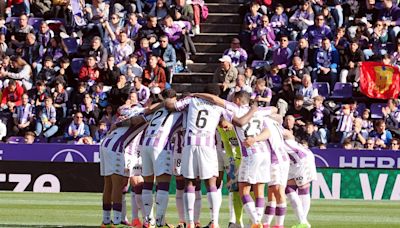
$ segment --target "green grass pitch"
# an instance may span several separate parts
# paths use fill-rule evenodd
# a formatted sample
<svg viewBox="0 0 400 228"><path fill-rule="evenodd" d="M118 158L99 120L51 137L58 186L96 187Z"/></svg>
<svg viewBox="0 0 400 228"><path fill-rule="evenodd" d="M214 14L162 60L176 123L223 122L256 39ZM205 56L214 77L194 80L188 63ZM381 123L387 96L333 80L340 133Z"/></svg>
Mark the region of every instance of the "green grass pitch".
<svg viewBox="0 0 400 228"><path fill-rule="evenodd" d="M0 227L99 227L102 213L101 208L101 194L89 193L24 193L0 192ZM369 227L386 227L384 228L400 227L400 206L399 202L391 201L373 201L351 200L313 200L309 217L310 222L313 227L330 227L334 228L341 227L358 227L362 228ZM174 196L171 196L167 213L168 223L177 224L178 216L176 210ZM226 228L228 223L229 215L227 201L227 196L224 196L222 207L220 213L220 224L221 228ZM204 195L202 210L202 222L204 225L208 223L209 215L207 200ZM291 207L289 207L287 216L285 222L287 228L296 223ZM126 201L130 202L129 194Z"/></svg>

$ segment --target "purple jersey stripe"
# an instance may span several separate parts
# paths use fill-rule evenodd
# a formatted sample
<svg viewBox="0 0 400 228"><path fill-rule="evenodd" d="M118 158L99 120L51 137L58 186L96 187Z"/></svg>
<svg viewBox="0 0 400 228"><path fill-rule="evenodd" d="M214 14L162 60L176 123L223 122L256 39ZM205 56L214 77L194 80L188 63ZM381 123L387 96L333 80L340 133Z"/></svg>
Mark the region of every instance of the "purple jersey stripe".
<svg viewBox="0 0 400 228"><path fill-rule="evenodd" d="M271 153L271 164L277 164L279 163L278 158L274 149L273 149L271 144L269 140L267 140L267 143L270 149Z"/></svg>

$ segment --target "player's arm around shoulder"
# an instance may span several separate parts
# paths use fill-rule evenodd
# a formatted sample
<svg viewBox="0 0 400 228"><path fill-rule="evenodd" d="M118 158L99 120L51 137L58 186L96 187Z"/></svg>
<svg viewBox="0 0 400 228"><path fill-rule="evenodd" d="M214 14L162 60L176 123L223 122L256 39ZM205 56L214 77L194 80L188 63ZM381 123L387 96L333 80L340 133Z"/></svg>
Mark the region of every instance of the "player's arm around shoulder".
<svg viewBox="0 0 400 228"><path fill-rule="evenodd" d="M264 128L262 132L259 134L254 136L248 137L245 139L244 143L246 147L251 147L254 143L264 141L266 141L271 135L270 131L266 128Z"/></svg>
<svg viewBox="0 0 400 228"><path fill-rule="evenodd" d="M251 119L256 111L258 110L258 106L255 104L253 105L252 105L249 111L243 116L239 118L235 116L233 117L232 122L235 126L242 127L248 123Z"/></svg>
<svg viewBox="0 0 400 228"><path fill-rule="evenodd" d="M192 96L206 100L219 106L225 108L225 100L215 95L206 93L193 93Z"/></svg>

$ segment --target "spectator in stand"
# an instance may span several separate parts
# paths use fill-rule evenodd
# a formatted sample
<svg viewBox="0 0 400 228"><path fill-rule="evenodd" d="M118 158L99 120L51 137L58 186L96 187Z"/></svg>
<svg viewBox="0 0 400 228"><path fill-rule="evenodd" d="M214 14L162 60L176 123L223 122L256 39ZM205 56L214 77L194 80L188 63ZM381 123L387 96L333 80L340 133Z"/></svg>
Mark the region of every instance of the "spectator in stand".
<svg viewBox="0 0 400 228"><path fill-rule="evenodd" d="M145 25L140 29L139 28L138 41L139 41L144 38L147 38L149 41L150 45L152 45L158 40L160 36L164 34L164 33L160 26L157 22L157 17L152 16L148 16L147 20L147 24Z"/></svg>
<svg viewBox="0 0 400 228"><path fill-rule="evenodd" d="M30 14L30 1L20 0L7 0L7 5L6 12L10 17L12 16L17 17L24 14Z"/></svg>
<svg viewBox="0 0 400 228"><path fill-rule="evenodd" d="M131 54L129 57L128 62L124 67L122 73L123 74L128 78L126 79L130 82L133 82L133 79L137 76L142 76L143 72L143 68L137 64L138 56L135 54Z"/></svg>
<svg viewBox="0 0 400 228"><path fill-rule="evenodd" d="M76 91L72 94L71 101L70 107L71 105L72 107L72 111L76 112L77 111L79 106L83 101L85 94L88 92L87 83L83 82L79 82Z"/></svg>
<svg viewBox="0 0 400 228"><path fill-rule="evenodd" d="M392 135L390 131L386 129L386 125L384 121L385 120L377 120L375 123L375 130L374 130L368 135L371 137L375 139L375 146L379 147L383 149L384 149L390 146L390 143L392 139Z"/></svg>
<svg viewBox="0 0 400 228"><path fill-rule="evenodd" d="M114 42L116 41L120 34L123 29L123 24L121 18L123 16L118 13L113 13L110 18L111 18L110 22L106 21L103 24L103 26L105 30L104 42L106 47L112 50L114 49L116 45Z"/></svg>
<svg viewBox="0 0 400 228"><path fill-rule="evenodd" d="M46 52L42 55L44 56L48 56L52 57L53 61L57 62L58 63L60 59L64 56L67 56L66 53L63 48L65 47L61 42L59 37L55 37L50 39L50 44L45 51ZM40 52L38 53L41 53L41 50L39 49Z"/></svg>
<svg viewBox="0 0 400 228"><path fill-rule="evenodd" d="M326 6L326 5L322 7L322 12L321 12L324 17L325 21L325 24L332 30L330 31L335 31L338 26L334 19L330 10L328 6Z"/></svg>
<svg viewBox="0 0 400 228"><path fill-rule="evenodd" d="M30 65L31 65L35 75L37 75L40 71L42 67L41 60L42 62L42 54L44 53L40 53L40 44L36 41L36 37L34 33L30 33L26 35L26 41L22 47L22 56L25 61Z"/></svg>
<svg viewBox="0 0 400 228"><path fill-rule="evenodd" d="M148 58L152 52L152 51L149 46L149 40L146 38L142 38L140 41L140 48L138 51L137 49L135 53L138 57L138 64L143 68L145 68L146 67L148 62Z"/></svg>
<svg viewBox="0 0 400 228"><path fill-rule="evenodd" d="M352 130L352 129L354 118L353 114L351 113L350 106L347 104L342 106L341 114L340 114L338 126L337 125L336 132L338 136L339 142L339 143L343 143L344 139L347 138Z"/></svg>
<svg viewBox="0 0 400 228"><path fill-rule="evenodd" d="M14 122L13 130L12 131L12 135L24 135L26 131L30 131L30 130L34 123L34 107L29 102L29 97L26 93L22 95L22 102L20 106L17 106L13 116Z"/></svg>
<svg viewBox="0 0 400 228"><path fill-rule="evenodd" d="M142 84L142 78L140 77L135 77L134 82L134 88L137 94L138 99L139 103L143 106L147 103L149 99L151 94L150 93L150 89Z"/></svg>
<svg viewBox="0 0 400 228"><path fill-rule="evenodd" d="M53 31L49 28L48 24L44 21L42 21L40 25L39 32L36 34L37 40L43 50L50 46L50 40L55 36Z"/></svg>
<svg viewBox="0 0 400 228"><path fill-rule="evenodd" d="M289 109L287 113L285 114L294 116L295 120L296 120L295 124L299 126L305 126L307 122L311 122L312 121L312 117L310 113L307 109L303 107L304 101L304 97L301 95L296 95L295 99L294 100L294 107L289 107Z"/></svg>
<svg viewBox="0 0 400 228"><path fill-rule="evenodd" d="M81 138L86 136L90 136L90 133L89 126L83 122L83 114L80 112L76 112L73 117L73 121L71 122L64 135L64 138L70 142L68 143L73 143L77 141Z"/></svg>
<svg viewBox="0 0 400 228"><path fill-rule="evenodd" d="M96 29L98 34L100 35L100 39L104 37L104 29L102 25L103 22L108 21L109 11L109 5L103 2L103 0L94 0L90 6L90 4L86 4L86 6L84 10L85 12L88 23L85 28L89 31L93 31L93 29Z"/></svg>
<svg viewBox="0 0 400 228"><path fill-rule="evenodd" d="M230 57L232 61L232 65L240 70L240 69L243 70L246 68L246 64L248 56L248 55L245 49L241 48L240 44L240 40L237 38L233 38L231 41L230 48L225 50L223 54L224 55L226 55Z"/></svg>
<svg viewBox="0 0 400 228"><path fill-rule="evenodd" d="M284 8L282 4L278 3L275 7L275 13L271 18L271 24L274 29L274 32L278 37L282 35L287 33L288 19L288 17L284 11Z"/></svg>
<svg viewBox="0 0 400 228"><path fill-rule="evenodd" d="M362 133L362 119L360 118L355 118L354 120L354 124L353 129L349 134L346 139L347 141L348 139L351 143L353 148L363 148L367 141L368 135Z"/></svg>
<svg viewBox="0 0 400 228"><path fill-rule="evenodd" d="M244 17L243 23L242 30L241 34L244 46L245 49L249 49L252 47L248 44L251 40L253 45L257 42L256 37L252 38L251 36L255 36L259 27L263 26L262 19L262 14L258 12L260 8L260 4L256 1L252 1L250 4L250 12L246 13Z"/></svg>
<svg viewBox="0 0 400 228"><path fill-rule="evenodd" d="M103 140L106 137L108 130L106 123L107 122L101 121L100 121L97 128L98 128L95 132L94 140L96 143L100 143L102 139Z"/></svg>
<svg viewBox="0 0 400 228"><path fill-rule="evenodd" d="M39 111L45 104L45 98L50 96L51 94L50 90L46 86L46 84L42 81L40 80L36 82L36 86L35 88L28 91L28 92L31 102L37 109L36 111Z"/></svg>
<svg viewBox="0 0 400 228"><path fill-rule="evenodd" d="M299 139L307 141L309 149L310 148L314 148L319 147L319 146L321 143L320 139L321 139L320 135L318 133L315 129L315 127L313 123L309 122L305 124L305 131L303 135L299 137L301 138Z"/></svg>
<svg viewBox="0 0 400 228"><path fill-rule="evenodd" d="M168 75L169 76L170 76L170 72L173 71L177 59L176 54L176 52L173 46L169 43L169 39L166 35L162 35L159 40L160 44L157 48L152 49L153 54L160 57L159 61L159 65L165 70ZM186 58L186 54L184 58L183 60L187 59Z"/></svg>
<svg viewBox="0 0 400 228"><path fill-rule="evenodd" d="M11 79L8 82L8 86L3 90L1 104L1 108L3 111L6 110L12 111L15 107L20 106L22 103L22 96L24 93L24 89L15 80Z"/></svg>
<svg viewBox="0 0 400 228"><path fill-rule="evenodd" d="M388 40L389 37L387 28L384 23L384 21L378 20L373 30L373 32L369 38L369 48L363 50L364 55L366 60L373 59L376 55L376 59L377 58L388 53L386 47Z"/></svg>
<svg viewBox="0 0 400 228"><path fill-rule="evenodd" d="M115 47L113 52L114 58L115 56L115 61L117 65L120 69L126 64L129 56L130 55L133 53L134 49L128 43L129 38L128 38L127 34L123 31L121 31L118 37L118 43Z"/></svg>
<svg viewBox="0 0 400 228"><path fill-rule="evenodd" d="M95 36L94 38L93 36L91 43L91 47L89 48L87 56L94 56L96 60L97 66L101 70L105 68L105 65L107 61L108 53L107 48L106 48L103 46L101 38L97 36Z"/></svg>
<svg viewBox="0 0 400 228"><path fill-rule="evenodd" d="M0 78L10 79L14 79L17 82L27 90L30 90L32 87L32 71L30 65L19 56L11 58L11 66L13 67L6 71L3 67L0 70Z"/></svg>
<svg viewBox="0 0 400 228"><path fill-rule="evenodd" d="M382 111L384 118L384 120L389 131L399 138L400 135L400 129L399 131L400 125L400 112L399 108L398 108L400 104L398 99L388 99L386 107L382 107Z"/></svg>
<svg viewBox="0 0 400 228"><path fill-rule="evenodd" d="M280 74L279 76L279 67L275 65L274 65L270 67L272 68L271 69L269 74L268 72L264 78L269 86L275 95L277 93L282 89L282 78Z"/></svg>
<svg viewBox="0 0 400 228"><path fill-rule="evenodd" d="M102 79L100 75L100 71L97 66L96 61L96 57L94 56L89 56L86 58L86 62L81 68L79 74L79 82L84 82L88 83L89 87L93 86L96 82L98 82L102 81Z"/></svg>
<svg viewBox="0 0 400 228"><path fill-rule="evenodd" d="M304 102L303 107L304 107L309 110L313 109L314 99L317 95L318 97L318 91L317 89L313 87L313 85L311 81L311 76L307 74L305 74L302 79L302 84L297 92L298 95L302 95L304 98Z"/></svg>
<svg viewBox="0 0 400 228"><path fill-rule="evenodd" d="M340 75L340 82L346 83L347 82L353 83L359 81L359 71L360 63L364 61L365 61L364 53L363 52L359 47L358 42L354 39L351 43L350 47L346 49L345 54L343 57L344 62L342 64L341 62L342 69Z"/></svg>
<svg viewBox="0 0 400 228"><path fill-rule="evenodd" d="M308 27L314 24L314 13L311 6L311 2L307 0L301 0L299 3L299 7L291 17L290 16L289 22L292 24L288 26L290 26L294 29L291 33L292 40L296 40L296 39L300 33L300 37L301 36L307 31Z"/></svg>
<svg viewBox="0 0 400 228"><path fill-rule="evenodd" d="M230 89L235 87L236 85L236 80L238 75L238 71L237 68L233 67L231 58L230 57L225 55L221 58L218 60L222 63L221 64L217 69L214 74L213 81L215 83L222 83L223 93L224 91L226 95L230 90Z"/></svg>
<svg viewBox="0 0 400 228"><path fill-rule="evenodd" d="M375 148L375 142L374 138L368 138L366 143L365 148L367 150L374 150Z"/></svg>
<svg viewBox="0 0 400 228"><path fill-rule="evenodd" d="M370 110L368 109L364 109L363 113L362 111L362 117L361 115L362 121L362 130L363 134L368 135L373 129L373 124L369 117L370 117Z"/></svg>
<svg viewBox="0 0 400 228"><path fill-rule="evenodd" d="M380 10L379 19L383 21L387 28L388 26L390 39L392 43L396 43L395 42L397 35L400 30L400 8L395 4L394 4L392 0L383 0L383 8Z"/></svg>
<svg viewBox="0 0 400 228"><path fill-rule="evenodd" d="M46 97L45 100L45 104L43 108L38 111L36 118L36 123L35 132L36 136L40 136L42 135L47 139L51 137L56 134L58 130L58 126L56 124L56 110L54 106L53 105L53 99L50 97Z"/></svg>
<svg viewBox="0 0 400 228"><path fill-rule="evenodd" d="M111 125L116 122L117 118L114 112L114 111L113 107L109 104L105 109L105 112L104 112L102 117L100 121L101 122L105 122L108 130L109 128L110 130Z"/></svg>
<svg viewBox="0 0 400 228"><path fill-rule="evenodd" d="M80 105L78 109L82 114L84 118L83 119L84 123L88 125L92 134L93 136L96 129L97 123L99 119L100 110L99 109L95 103L93 103L93 100L90 94L86 93L84 97L83 103L81 104Z"/></svg>
<svg viewBox="0 0 400 228"><path fill-rule="evenodd" d="M300 142L301 140L302 135L304 135L304 132L303 127L300 127L295 124L295 120L294 116L290 115L286 115L288 116L285 116L283 126L285 129L289 131L295 136L296 140L296 141Z"/></svg>
<svg viewBox="0 0 400 228"><path fill-rule="evenodd" d="M311 68L310 63L313 63L313 61L311 58L315 57L311 55L309 55L309 48L308 41L304 38L300 38L299 42L294 51L294 55L292 56L298 57L303 61L304 65L307 69Z"/></svg>
<svg viewBox="0 0 400 228"><path fill-rule="evenodd" d="M253 75L253 69L250 67L246 67L245 71L244 72L245 77L246 81L245 79L245 84L253 88L254 88L256 83L257 77Z"/></svg>
<svg viewBox="0 0 400 228"><path fill-rule="evenodd" d="M121 70L119 69L115 63L115 57L111 55L109 57L108 55L106 66L105 64L104 81L105 85L109 86L113 86L117 83L118 79L118 78L121 74Z"/></svg>
<svg viewBox="0 0 400 228"><path fill-rule="evenodd" d="M349 41L345 35L346 33L346 28L342 27L336 29L336 34L332 42L339 54L339 59L340 63L344 62L343 58L344 58L345 51L349 48L350 44Z"/></svg>
<svg viewBox="0 0 400 228"><path fill-rule="evenodd" d="M134 13L130 13L132 14L129 14L127 23L126 24L124 29L127 34L129 39L133 40L133 41L137 39L139 30L143 26L139 24L138 21L137 15Z"/></svg>
<svg viewBox="0 0 400 228"><path fill-rule="evenodd" d="M60 60L60 68L58 72L58 76L56 76L66 82L66 87L72 89L76 89L78 84L78 80L76 76L73 73L70 65L70 61L68 58L64 57L63 56Z"/></svg>
<svg viewBox="0 0 400 228"><path fill-rule="evenodd" d="M54 84L54 81L56 77L56 72L54 68L53 67L53 59L49 56L47 56L45 57L43 67L35 79L36 81L40 80L45 82L45 84L50 85Z"/></svg>
<svg viewBox="0 0 400 228"><path fill-rule="evenodd" d="M145 69L143 73L143 79L142 81L144 85L150 88L150 89L154 87L158 87L162 90L164 90L166 86L166 75L164 69L158 66L158 57L154 55L153 55L149 57L149 64Z"/></svg>
<svg viewBox="0 0 400 228"><path fill-rule="evenodd" d="M56 108L56 112L57 120L59 121L67 117L67 110L68 94L66 90L64 88L64 84L61 82L56 82L55 86L55 90L52 95L54 102L54 107Z"/></svg>
<svg viewBox="0 0 400 228"><path fill-rule="evenodd" d="M322 14L318 14L315 18L315 24L311 26L309 26L305 34L304 33L304 38L308 40L309 46L309 56L313 57L316 51L322 46L322 42L324 38L329 38L327 39L332 40L333 38L332 30L325 23L325 19L323 15ZM314 59L312 59L311 65L315 67L316 63Z"/></svg>
<svg viewBox="0 0 400 228"><path fill-rule="evenodd" d="M343 143L342 142L342 147L346 150L350 150L354 149L353 145L350 139L345 139Z"/></svg>
<svg viewBox="0 0 400 228"><path fill-rule="evenodd" d="M103 91L104 87L104 85L101 81L93 86L93 91L92 96L94 104L96 104L102 112L108 105L108 95L107 93Z"/></svg>
<svg viewBox="0 0 400 228"><path fill-rule="evenodd" d="M288 48L289 40L288 36L284 35L281 35L279 47L274 50L272 58L273 64L277 66L283 75L287 75L287 68L290 64L291 63L292 51Z"/></svg>
<svg viewBox="0 0 400 228"><path fill-rule="evenodd" d="M253 100L256 102L257 102L258 106L265 107L265 106L269 106L272 98L272 93L271 89L266 86L266 81L263 79L257 79L254 92L252 93L251 98Z"/></svg>
<svg viewBox="0 0 400 228"><path fill-rule="evenodd" d="M245 82L245 76L243 74L239 74L236 80L236 86L230 90L227 99L230 101L232 101L235 93L237 92L244 91L251 95L253 91L251 87L246 85Z"/></svg>
<svg viewBox="0 0 400 228"><path fill-rule="evenodd" d="M1 54L5 54L5 53L9 52L10 48L9 50L7 43L6 36L4 33L0 32L0 52Z"/></svg>
<svg viewBox="0 0 400 228"><path fill-rule="evenodd" d="M314 107L311 111L312 117L313 115L313 124L317 127L319 135L320 135L321 139L321 143L326 144L328 141L329 133L328 135L330 127L331 129L330 122L330 113L328 109L327 109L323 106L323 102L324 98L321 96L317 96L313 98L314 102Z"/></svg>
<svg viewBox="0 0 400 228"><path fill-rule="evenodd" d="M196 35L200 34L200 20L202 16L202 12L201 12L204 5L204 0L187 0L186 3L187 4L191 4L193 9L193 18L194 26L193 33Z"/></svg>
<svg viewBox="0 0 400 228"><path fill-rule="evenodd" d="M339 55L335 47L333 46L328 38L324 38L322 42L322 46L316 53L315 60L316 64L316 68L313 69L312 75L313 81L324 82L329 82L330 88L334 88L335 83L336 83L338 78L339 62Z"/></svg>
<svg viewBox="0 0 400 228"><path fill-rule="evenodd" d="M109 103L112 104L115 109L124 104L125 104L125 102L128 97L129 93L131 89L131 86L128 82L127 84L126 78L124 75L120 75L117 82L112 88L109 94Z"/></svg>
<svg viewBox="0 0 400 228"><path fill-rule="evenodd" d="M30 25L28 23L28 18L27 16L23 14L24 15L19 16L19 21L18 25L13 28L11 32L11 38L10 36L11 44L11 48L15 49L17 48L21 48L26 40L26 38L27 34L31 33L34 34L34 28Z"/></svg>
<svg viewBox="0 0 400 228"><path fill-rule="evenodd" d="M310 73L308 69L304 67L304 63L300 57L298 56L294 56L292 62L292 66L289 67L287 76L290 78L295 90L299 90L302 85L302 80L304 76L305 75L309 75Z"/></svg>
<svg viewBox="0 0 400 228"><path fill-rule="evenodd" d="M396 138L392 138L390 145L390 149L389 147L390 150L398 151L400 148L400 140Z"/></svg>
<svg viewBox="0 0 400 228"><path fill-rule="evenodd" d="M274 31L269 22L268 16L264 15L262 17L262 21L263 25L257 29L253 30L251 38L253 44L255 44L253 47L255 55L256 55L258 59L264 60L268 59L267 58L268 53L274 49L276 45L275 40L276 37Z"/></svg>
<svg viewBox="0 0 400 228"><path fill-rule="evenodd" d="M193 7L189 4L191 3L184 0L175 0L175 2L171 2L171 4L169 7L169 14L173 19L175 21L186 21L191 23L190 25L192 25L192 22L194 19L194 14ZM196 34L195 28L194 30L194 34Z"/></svg>
<svg viewBox="0 0 400 228"><path fill-rule="evenodd" d="M279 111L279 114L283 116L285 116L286 112L287 112L289 107L293 106L295 96L295 92L292 85L290 81L290 79L285 79L282 86L282 90L280 91L279 92L276 97L276 105Z"/></svg>
<svg viewBox="0 0 400 228"><path fill-rule="evenodd" d="M35 142L35 138L36 136L34 132L30 131L29 131L25 133L24 136L24 140L25 144L33 144Z"/></svg>
<svg viewBox="0 0 400 228"><path fill-rule="evenodd" d="M153 16L157 18L157 21L162 21L168 14L169 7L166 2L167 1L161 0L157 0L156 3L157 4L154 4L148 15Z"/></svg>

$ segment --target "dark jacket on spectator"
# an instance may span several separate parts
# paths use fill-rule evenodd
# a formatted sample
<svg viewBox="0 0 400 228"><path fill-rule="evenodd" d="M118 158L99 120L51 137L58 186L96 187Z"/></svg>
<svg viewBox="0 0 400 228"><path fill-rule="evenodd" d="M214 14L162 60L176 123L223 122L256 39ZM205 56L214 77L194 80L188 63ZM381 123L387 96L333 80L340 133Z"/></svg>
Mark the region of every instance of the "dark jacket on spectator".
<svg viewBox="0 0 400 228"><path fill-rule="evenodd" d="M114 86L117 82L118 78L121 74L121 73L120 69L116 66L114 66L112 67L114 68L105 70L103 76L104 74L104 84L108 86Z"/></svg>
<svg viewBox="0 0 400 228"><path fill-rule="evenodd" d="M39 43L36 42L32 45L25 44L23 47L23 50L22 55L23 59L30 65L35 62L37 63L41 62L41 56L39 51L40 47Z"/></svg>
<svg viewBox="0 0 400 228"><path fill-rule="evenodd" d="M118 88L115 84L112 88L110 92L109 99L109 103L113 105L115 107L119 107L124 104L127 99L131 89L131 87L129 83L125 83L127 84L122 88Z"/></svg>

